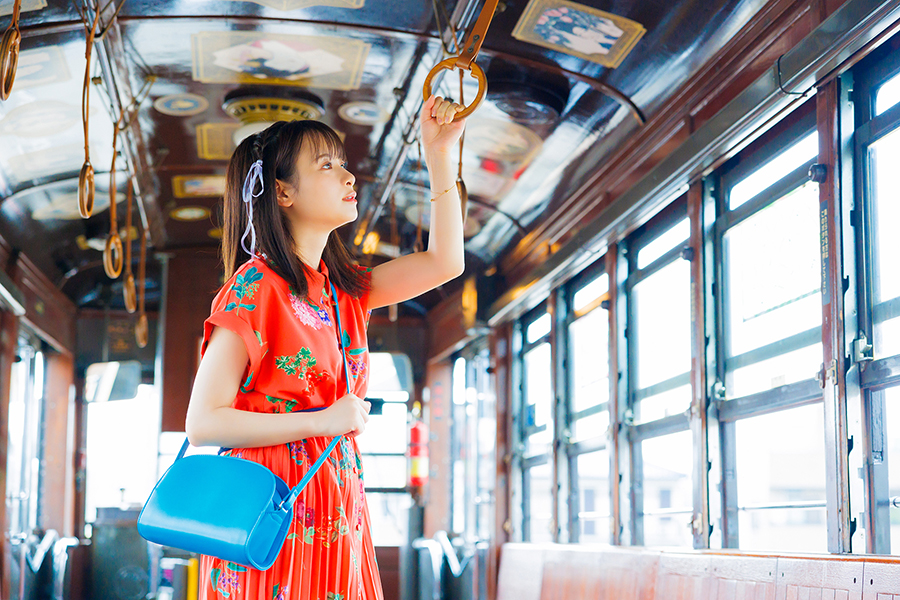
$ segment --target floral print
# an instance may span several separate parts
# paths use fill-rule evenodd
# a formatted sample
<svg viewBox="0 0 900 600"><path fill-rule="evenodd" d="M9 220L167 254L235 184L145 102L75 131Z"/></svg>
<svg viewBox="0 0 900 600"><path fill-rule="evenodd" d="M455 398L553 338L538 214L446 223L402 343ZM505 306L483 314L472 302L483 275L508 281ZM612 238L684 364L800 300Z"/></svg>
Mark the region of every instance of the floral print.
<svg viewBox="0 0 900 600"><path fill-rule="evenodd" d="M369 355L366 342L367 298L353 298L339 290L332 297L325 265L307 275L309 293L303 299L263 260L256 258L242 266L216 297L204 329L204 347L215 326L226 327L241 337L248 351L249 365L241 376L242 385L231 407L252 412L286 414L326 407L345 393L344 364L336 334L335 304L340 306L343 347L346 351L351 393L365 397ZM298 497L282 551L271 568L264 572L208 556L201 557L201 600L383 600L365 497L361 462L354 438L344 437ZM236 448L228 454L265 465L290 486L296 485L324 452L332 438L312 437L270 447Z"/></svg>

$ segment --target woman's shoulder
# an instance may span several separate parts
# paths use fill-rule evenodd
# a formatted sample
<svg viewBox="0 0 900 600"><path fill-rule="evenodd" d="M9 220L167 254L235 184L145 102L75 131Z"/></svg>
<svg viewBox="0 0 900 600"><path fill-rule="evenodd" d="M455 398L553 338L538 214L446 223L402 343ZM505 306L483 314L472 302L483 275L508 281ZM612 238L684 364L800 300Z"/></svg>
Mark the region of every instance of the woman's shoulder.
<svg viewBox="0 0 900 600"><path fill-rule="evenodd" d="M252 301L257 304L267 291L273 288L282 288L283 279L260 257L254 257L239 266L228 280L224 282L213 303L214 309L218 305L224 304L223 309L228 310Z"/></svg>

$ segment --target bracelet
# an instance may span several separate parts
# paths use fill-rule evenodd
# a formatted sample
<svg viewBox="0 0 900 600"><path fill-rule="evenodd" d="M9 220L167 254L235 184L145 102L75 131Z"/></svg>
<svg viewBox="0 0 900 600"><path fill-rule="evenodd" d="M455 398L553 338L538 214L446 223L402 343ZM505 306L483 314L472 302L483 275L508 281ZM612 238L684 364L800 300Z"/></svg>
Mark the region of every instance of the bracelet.
<svg viewBox="0 0 900 600"><path fill-rule="evenodd" d="M433 202L437 199L446 194L457 186L456 182L454 184L439 194L438 194L430 199L431 202Z"/></svg>

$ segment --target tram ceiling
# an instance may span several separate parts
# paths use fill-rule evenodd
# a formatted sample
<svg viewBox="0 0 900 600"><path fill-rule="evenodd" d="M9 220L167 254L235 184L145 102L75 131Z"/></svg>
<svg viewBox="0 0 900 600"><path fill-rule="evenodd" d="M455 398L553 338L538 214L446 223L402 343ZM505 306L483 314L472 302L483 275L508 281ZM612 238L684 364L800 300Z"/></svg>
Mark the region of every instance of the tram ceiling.
<svg viewBox="0 0 900 600"><path fill-rule="evenodd" d="M84 155L80 104L86 33L76 3L66 0L22 0L22 48L16 84L8 100L0 104L0 236L27 255L80 306L116 303L122 294L104 294L88 282L104 280L99 246L109 229L108 192L114 113L153 83L126 136L120 138L117 185L122 202L130 170L139 189L140 213L135 219L149 226L154 251L218 245L219 202L225 169L240 121L223 108L227 96L244 95L245 104L230 112L253 111L252 95L287 97L323 110L322 118L344 136L351 170L357 175L360 221L346 228L346 239L358 252L374 250L374 261L414 247L420 228L427 230L427 178L408 130L421 102L421 86L428 69L445 56L436 22L471 26L482 4L474 0L445 1L317 0L125 1L115 21L111 18L118 2L107 4L100 22L110 29L95 45L90 117L90 157L96 171L97 204L90 220L78 219L77 186ZM485 103L469 120L462 171L470 196L466 246L475 268L493 263L562 206L596 168L641 127L639 116L652 114L766 5L766 0L688 1L675 3L567 2L513 0L501 3L477 62L486 70L490 89ZM584 57L599 57L605 40L618 30L631 41L614 68ZM597 30L571 30L597 9L631 21L613 21ZM459 98L459 79L447 71L436 92ZM0 0L0 27L7 25L13 0ZM473 98L478 83L466 76L464 100ZM428 308L440 299L435 291L422 302ZM444 43L453 50L452 36L444 29ZM151 268L149 289L159 289ZM119 206L119 227L124 228L124 208Z"/></svg>

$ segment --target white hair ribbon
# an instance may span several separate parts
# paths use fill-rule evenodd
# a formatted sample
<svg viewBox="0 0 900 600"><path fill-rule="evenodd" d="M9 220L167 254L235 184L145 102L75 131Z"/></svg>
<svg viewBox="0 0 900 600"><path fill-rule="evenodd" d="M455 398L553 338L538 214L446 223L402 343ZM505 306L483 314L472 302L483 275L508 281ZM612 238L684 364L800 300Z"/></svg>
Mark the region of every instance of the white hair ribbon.
<svg viewBox="0 0 900 600"><path fill-rule="evenodd" d="M252 257L254 256L256 241L256 237L255 228L253 224L253 198L259 197L264 191L263 173L262 168L263 164L263 160L257 160L251 166L243 184L242 193L242 200L247 206L247 215L248 221L247 226L241 238L241 247ZM249 234L251 240L249 250L244 242ZM253 193L258 181L259 189L258 193Z"/></svg>

